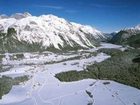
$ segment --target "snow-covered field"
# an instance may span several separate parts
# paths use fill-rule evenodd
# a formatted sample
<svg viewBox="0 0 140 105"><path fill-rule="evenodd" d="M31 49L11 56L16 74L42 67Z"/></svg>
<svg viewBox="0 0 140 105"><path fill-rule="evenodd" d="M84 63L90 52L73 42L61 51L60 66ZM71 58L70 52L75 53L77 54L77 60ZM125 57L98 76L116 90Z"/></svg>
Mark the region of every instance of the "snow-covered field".
<svg viewBox="0 0 140 105"><path fill-rule="evenodd" d="M101 43L101 47L100 45L99 47L88 50L86 51L91 51L92 52L96 51L100 49L106 48L111 49L118 49L122 51L124 51L126 48L120 45L117 45L109 43Z"/></svg>
<svg viewBox="0 0 140 105"><path fill-rule="evenodd" d="M75 70L79 71L84 70L85 66L90 64L94 64L94 62L98 62L98 63L109 58L110 56L103 53L100 53L95 56L87 57L87 58L83 56L87 55L89 54L87 53L82 55L81 59L66 60L64 59L72 58L80 55L78 54L65 55L67 54L58 55L53 53L39 55L37 54L26 54L28 53L24 54L25 58L23 59L11 60L8 58L8 54L6 54L5 58L4 58L2 63L5 65L12 65L13 67L8 71L1 73L0 74L0 75L4 75L12 77L16 77L24 75L30 75L32 78L26 82L19 84L21 85L13 86L11 90L8 94L4 95L0 101L0 105L140 105L140 90L139 90L135 88L131 87L108 80L104 81L102 80L86 79L78 81L72 82L62 82L55 78L55 74L62 72L68 71ZM105 48L116 48L123 49L121 48L123 47L114 45L103 43L101 47L96 49ZM51 63L49 64L49 62L53 62L54 61L61 61L63 62ZM106 84L104 83L108 82L111 84ZM92 48L91 52L96 50L94 50ZM47 65L46 62L48 62L48 63Z"/></svg>

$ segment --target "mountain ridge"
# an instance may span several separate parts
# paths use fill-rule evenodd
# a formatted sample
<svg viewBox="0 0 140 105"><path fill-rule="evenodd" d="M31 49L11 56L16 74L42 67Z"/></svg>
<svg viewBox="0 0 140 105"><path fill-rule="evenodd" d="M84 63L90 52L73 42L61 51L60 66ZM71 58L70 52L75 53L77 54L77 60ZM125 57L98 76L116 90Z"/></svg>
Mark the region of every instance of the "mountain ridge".
<svg viewBox="0 0 140 105"><path fill-rule="evenodd" d="M105 37L101 32L94 28L88 25L82 25L77 23L71 22L53 15L43 15L36 17L38 16L32 16L31 14L27 13L21 14L23 13L17 13L7 18L1 18L0 21L0 28L1 32L7 33L8 28L14 28L16 32L16 36L18 41L24 41L30 44L37 43L41 43L43 47L47 48L48 47L52 46L57 49L60 49L66 47L64 46L68 46L74 48L75 46L77 47L86 48L95 47L98 42L99 41L106 38Z"/></svg>
<svg viewBox="0 0 140 105"><path fill-rule="evenodd" d="M114 36L113 37L111 40L111 43L117 44L128 45L132 47L139 48L140 44L140 25L137 25L137 26L130 28L128 28L121 30Z"/></svg>

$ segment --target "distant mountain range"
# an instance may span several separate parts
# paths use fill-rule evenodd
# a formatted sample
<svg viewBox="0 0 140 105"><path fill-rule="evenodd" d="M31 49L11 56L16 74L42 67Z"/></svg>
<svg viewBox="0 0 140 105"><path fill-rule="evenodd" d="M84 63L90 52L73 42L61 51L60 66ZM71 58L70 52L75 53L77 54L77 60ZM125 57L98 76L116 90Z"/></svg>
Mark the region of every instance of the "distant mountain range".
<svg viewBox="0 0 140 105"><path fill-rule="evenodd" d="M11 16L1 15L0 18L0 44L0 51L3 52L1 51L8 52L6 51L12 52L19 51L27 51L34 50L32 51L45 50L55 50L53 49L60 50L64 49L66 50L70 50L82 48L92 48L97 46L99 42L100 41L106 38L103 34L103 33L92 27L87 25L83 25L72 22L70 22L62 18L53 15L49 15L33 16L31 14L27 13L16 13Z"/></svg>
<svg viewBox="0 0 140 105"><path fill-rule="evenodd" d="M124 29L118 32L118 34L117 32L115 36L113 36L113 38L111 40L112 43L117 44L128 45L132 47L139 48L140 48L140 25L137 25L136 27Z"/></svg>

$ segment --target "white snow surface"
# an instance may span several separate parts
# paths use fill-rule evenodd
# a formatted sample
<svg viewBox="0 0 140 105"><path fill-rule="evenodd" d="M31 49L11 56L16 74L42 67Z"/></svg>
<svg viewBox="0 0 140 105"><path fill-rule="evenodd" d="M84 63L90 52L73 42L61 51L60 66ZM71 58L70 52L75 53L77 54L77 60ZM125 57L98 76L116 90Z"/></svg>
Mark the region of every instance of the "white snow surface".
<svg viewBox="0 0 140 105"><path fill-rule="evenodd" d="M60 46L64 47L66 45L73 47L75 43L82 47L86 48L91 47L95 47L92 42L91 39L92 38L96 39L105 38L105 37L101 32L94 28L90 26L84 25L79 24L67 21L65 19L52 15L43 15L36 17L38 16L33 16L28 13L20 14L22 13L17 13L8 18L1 18L0 21L0 30L4 30L5 33L9 27L15 28L16 32L17 30L17 34L16 36L19 41L25 41L31 44L34 43L41 43L43 47L47 48L48 47L52 46L57 49L60 49Z"/></svg>
<svg viewBox="0 0 140 105"><path fill-rule="evenodd" d="M100 46L98 47L87 50L86 51L92 52L96 51L100 49L105 49L103 48L108 49L117 49L123 51L127 49L127 47L124 47L120 45L116 45L114 44L101 42Z"/></svg>
<svg viewBox="0 0 140 105"><path fill-rule="evenodd" d="M33 65L24 65L25 61L32 57L34 58L41 59L50 57L50 59L55 61L55 57L56 59L59 56L64 56L64 59L66 55L64 55L52 56L56 54L44 54L44 57L40 57L43 55L35 56L35 54L29 54L25 53L26 57L24 60L20 60L21 63L16 63L16 62L12 60L7 59L9 60L6 62L15 62L13 63L7 63L7 65L13 65L15 66L9 70L11 71L5 71L7 72L0 73L0 75L6 75L12 77L20 76L21 74L24 75L29 75L33 77L27 81L16 86L13 86L11 90L8 94L4 95L0 101L0 105L88 105L90 102L90 105L140 105L140 90L137 89L132 87L117 83L113 81L108 80L104 80L86 79L78 81L72 82L62 82L55 78L55 74L68 71L75 70L79 71L84 70L84 67L89 64L96 62L101 62L104 60L109 58L110 56L103 53L100 53L96 56L92 56L87 58L83 57L79 59L64 61L58 63L46 64L41 64L38 62ZM117 46L108 44L109 45L108 47L114 48L118 47ZM110 82L110 84L104 85L103 83L106 82ZM71 55L68 56L70 57L77 56L75 55L77 54ZM106 46L107 48L107 44L102 44L102 46ZM83 56L87 55L87 53L82 55ZM89 92L92 96L92 97L88 94ZM64 60L60 58L59 60ZM17 62L19 62L19 61L18 59ZM79 56L79 54L76 55Z"/></svg>
<svg viewBox="0 0 140 105"><path fill-rule="evenodd" d="M6 56L4 57L6 58L3 58L2 64L5 65L25 65L23 64L29 65L33 65L37 64L40 65L38 64L42 65L41 64L57 62L71 58L73 58L79 56L75 54L67 56L68 55L63 55L51 53L46 54L48 53L39 54L37 53L32 54L34 53L24 53L24 58L19 60L8 60L11 59ZM10 55L9 56L13 54L8 54L8 53L4 55Z"/></svg>

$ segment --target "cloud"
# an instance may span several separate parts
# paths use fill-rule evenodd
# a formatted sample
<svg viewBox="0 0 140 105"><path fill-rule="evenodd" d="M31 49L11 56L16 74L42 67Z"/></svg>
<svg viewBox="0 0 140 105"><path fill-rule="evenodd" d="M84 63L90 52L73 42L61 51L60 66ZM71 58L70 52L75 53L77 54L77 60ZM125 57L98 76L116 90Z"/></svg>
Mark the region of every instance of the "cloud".
<svg viewBox="0 0 140 105"><path fill-rule="evenodd" d="M37 7L44 8L48 8L53 9L62 10L64 8L61 6L49 5L34 5Z"/></svg>

